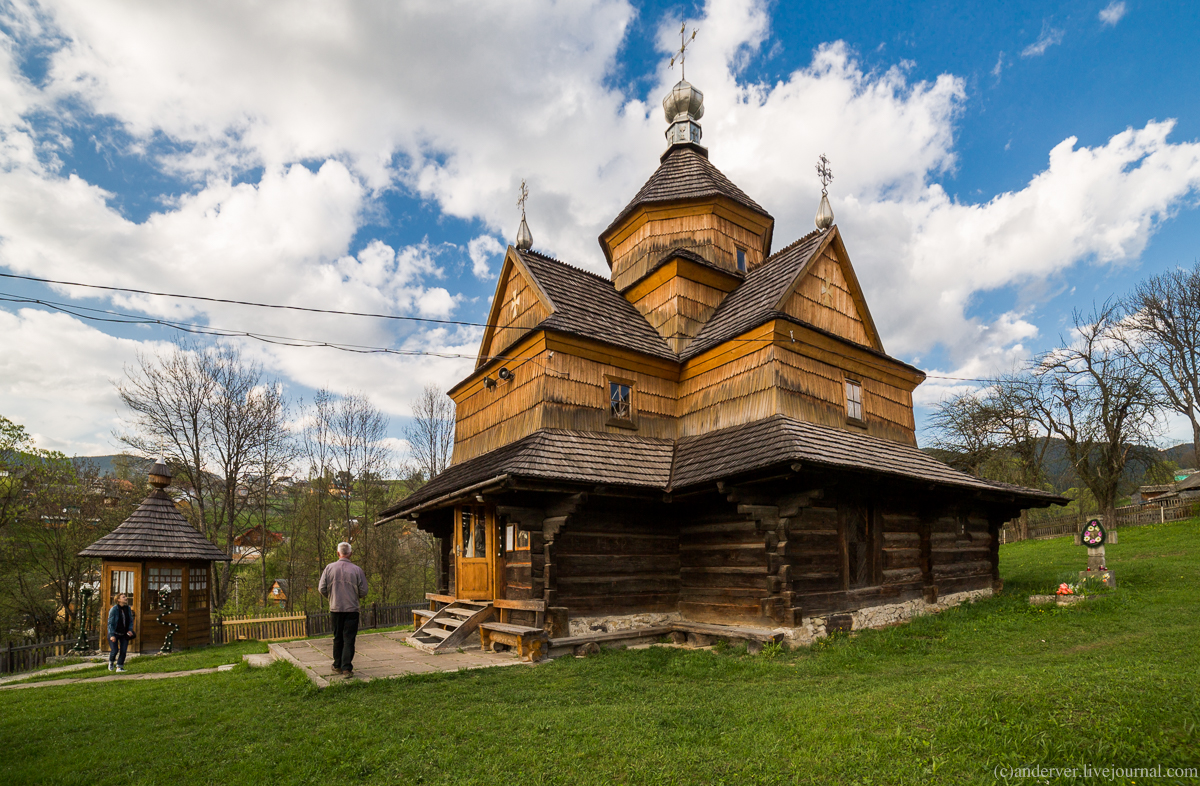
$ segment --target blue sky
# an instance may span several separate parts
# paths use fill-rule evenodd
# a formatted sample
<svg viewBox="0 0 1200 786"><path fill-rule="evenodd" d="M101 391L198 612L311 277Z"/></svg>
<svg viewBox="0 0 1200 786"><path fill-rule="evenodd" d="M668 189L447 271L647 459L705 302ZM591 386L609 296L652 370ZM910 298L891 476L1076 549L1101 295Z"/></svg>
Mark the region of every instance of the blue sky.
<svg viewBox="0 0 1200 786"><path fill-rule="evenodd" d="M833 207L889 351L931 372L917 399L922 407L966 386L947 377L983 377L1005 371L1058 340L1073 311L1125 290L1143 276L1197 259L1200 239L1196 202L1200 175L1200 80L1194 62L1200 15L1187 5L1132 2L1006 3L676 3L358 3L252 8L239 4L137 4L89 2L0 3L0 272L217 297L477 322L485 320L501 253L517 228L516 187L528 179L534 247L598 272L606 272L595 237L653 170L664 143L660 99L677 75L666 66L682 18L700 30L688 61L688 77L706 94L705 140L715 164L777 217L776 248L809 230L820 192L811 167L821 152L833 161ZM461 357L387 357L246 343L247 350L298 399L321 387L365 392L392 417L392 435L401 437L411 402L425 383L448 388L469 370L478 329L292 314L91 292L6 279L0 293L228 328ZM0 413L23 423L43 445L85 455L112 452L122 413L111 384L140 351L155 351L173 330L83 321L30 304L0 303Z"/></svg>

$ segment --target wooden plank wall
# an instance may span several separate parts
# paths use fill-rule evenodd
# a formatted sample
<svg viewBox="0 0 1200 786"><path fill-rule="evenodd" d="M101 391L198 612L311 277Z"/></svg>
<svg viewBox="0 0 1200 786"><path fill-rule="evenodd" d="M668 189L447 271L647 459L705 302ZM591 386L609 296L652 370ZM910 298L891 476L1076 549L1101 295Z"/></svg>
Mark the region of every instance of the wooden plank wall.
<svg viewBox="0 0 1200 786"><path fill-rule="evenodd" d="M555 570L556 606L569 607L571 617L669 611L677 610L680 591L680 540L673 523L646 510L646 504L603 498L589 502L585 508L572 516L570 522L557 536L552 548Z"/></svg>
<svg viewBox="0 0 1200 786"><path fill-rule="evenodd" d="M545 396L546 352L541 351L529 359L513 362L514 378L508 382L498 381L496 387L489 389L481 385L474 392L457 400L453 463L457 464L528 435L541 428L542 404Z"/></svg>
<svg viewBox="0 0 1200 786"><path fill-rule="evenodd" d="M776 398L774 387L777 372L771 367L773 356L772 347L750 342L744 342L731 346L726 356L713 363L708 369L687 377L679 383L678 437L691 436L768 417L776 413Z"/></svg>
<svg viewBox="0 0 1200 786"><path fill-rule="evenodd" d="M806 274L785 306L784 311L799 320L864 346L871 345L863 320L854 301L848 284L834 250L827 246L822 254L812 262Z"/></svg>
<svg viewBox="0 0 1200 786"><path fill-rule="evenodd" d="M548 316L549 312L536 293L528 284L519 270L514 267L509 274L502 293L499 294L501 304L488 346L483 354L485 358L500 355L529 329L534 327Z"/></svg>
<svg viewBox="0 0 1200 786"><path fill-rule="evenodd" d="M673 438L675 434L675 382L658 376L556 351L553 358L546 358L543 400L545 404L541 427L588 431L621 433L627 430L608 424L610 413L610 394L607 377L633 380L633 400L638 436L658 438Z"/></svg>
<svg viewBox="0 0 1200 786"><path fill-rule="evenodd" d="M505 559L505 600L543 600L544 537L541 531L527 525L525 529L530 533L530 548L509 552ZM535 625L535 612L509 611L509 620L512 624L525 625Z"/></svg>
<svg viewBox="0 0 1200 786"><path fill-rule="evenodd" d="M781 346L776 346L772 355L775 388L779 393L777 412L800 420L848 430L864 431L860 428L847 425L845 403L845 381L848 375L840 368ZM862 383L865 430L869 435L915 445L915 424L909 391L859 373L855 378Z"/></svg>
<svg viewBox="0 0 1200 786"><path fill-rule="evenodd" d="M680 352L696 336L727 294L723 290L680 276L674 276L632 303L664 339L673 351Z"/></svg>
<svg viewBox="0 0 1200 786"><path fill-rule="evenodd" d="M762 263L763 240L761 235L738 225L724 217L711 212L694 215L681 215L648 221L615 247L613 254L612 279L618 291L623 291L646 275L668 250L686 247L720 268L736 273L736 250L739 246L745 249L748 270Z"/></svg>
<svg viewBox="0 0 1200 786"><path fill-rule="evenodd" d="M685 516L680 529L680 612L689 619L708 622L755 622L761 619L761 600L770 594L768 587L769 563L765 538L754 520L728 512L700 515L694 512Z"/></svg>
<svg viewBox="0 0 1200 786"><path fill-rule="evenodd" d="M992 566L990 556L992 536L989 532L988 521L979 514L969 515L942 515L931 524L930 547L933 577L940 595L991 586L992 576Z"/></svg>

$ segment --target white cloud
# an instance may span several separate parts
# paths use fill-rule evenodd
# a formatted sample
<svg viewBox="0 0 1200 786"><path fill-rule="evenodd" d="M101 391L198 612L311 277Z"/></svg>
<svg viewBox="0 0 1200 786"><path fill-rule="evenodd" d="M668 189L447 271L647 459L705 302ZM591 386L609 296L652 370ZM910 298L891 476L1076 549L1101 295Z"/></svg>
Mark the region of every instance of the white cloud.
<svg viewBox="0 0 1200 786"><path fill-rule="evenodd" d="M1044 23L1039 37L1036 41L1025 48L1021 53L1021 57L1034 57L1043 55L1050 47L1061 43L1064 37L1065 33L1064 29L1052 28L1046 23Z"/></svg>
<svg viewBox="0 0 1200 786"><path fill-rule="evenodd" d="M487 280L493 278L497 275L490 271L489 261L492 257L505 254L505 247L491 235L482 235L472 239L468 246L468 253L472 263L472 272L475 277L481 280Z"/></svg>
<svg viewBox="0 0 1200 786"><path fill-rule="evenodd" d="M992 76L999 80L1001 76L1004 65L1004 51L1000 51L996 63L991 71Z"/></svg>
<svg viewBox="0 0 1200 786"><path fill-rule="evenodd" d="M1115 0L1099 12L1098 16L1104 25L1109 26L1114 26L1124 17L1127 12L1126 2Z"/></svg>
<svg viewBox="0 0 1200 786"><path fill-rule="evenodd" d="M341 309L444 317L457 315L464 298L440 261L444 247L423 242L398 248L357 236L387 188L428 199L444 215L480 221L487 229L466 244L474 278L494 277L491 262L518 226L515 192L522 179L529 181L528 216L538 249L606 273L595 238L657 166L665 127L658 101L678 75L663 68L646 102L611 85L634 9L626 2L479 4L143 5L134 10L109 0L61 0L46 11L12 12L6 29L48 49L49 77L35 87L17 73L11 46L0 46L0 265L37 275ZM820 46L809 64L768 84L744 79L744 66L770 35L766 3L713 0L687 25L701 27L688 61L688 77L706 93L704 133L714 163L776 217L776 248L809 231L820 193L811 166L825 152L837 175L830 197L889 350L908 357L944 344L959 376L1002 370L1034 340L1032 311L1058 276L1079 263L1123 264L1135 259L1160 223L1185 204L1198 185L1196 144L1168 142L1170 123L1153 123L1088 149L1069 139L1051 150L1047 167L1022 189L969 205L952 198L933 181L956 167L955 121L967 97L965 80L950 74L915 82L906 63L882 71L865 70L838 41ZM59 128L95 113L118 123L149 162L181 177L183 195L138 224L113 211L102 188L59 171L55 156L70 154ZM358 344L474 356L479 330L405 325L121 296L114 303L161 316ZM386 412L403 416L424 383L449 386L471 367L469 358L350 355L328 350L283 350L250 345L268 368L300 386L366 390ZM977 294L1006 288L1023 292L1014 311L985 319L968 316ZM679 20L661 20L657 40L663 53L676 47ZM1022 56L1041 55L1065 34L1048 26ZM259 182L234 185L231 175L261 165ZM155 159L153 142L165 137L178 145ZM554 45L512 46L514 39Z"/></svg>
<svg viewBox="0 0 1200 786"><path fill-rule="evenodd" d="M111 433L120 426L119 414L123 409L111 381L121 378L123 365L134 361L139 349L153 351L158 344L110 336L69 316L31 309L22 309L16 313L0 311L0 335L4 335L4 351L0 353L0 413L27 427L39 447L63 451L69 455L99 455L117 452L121 448Z"/></svg>

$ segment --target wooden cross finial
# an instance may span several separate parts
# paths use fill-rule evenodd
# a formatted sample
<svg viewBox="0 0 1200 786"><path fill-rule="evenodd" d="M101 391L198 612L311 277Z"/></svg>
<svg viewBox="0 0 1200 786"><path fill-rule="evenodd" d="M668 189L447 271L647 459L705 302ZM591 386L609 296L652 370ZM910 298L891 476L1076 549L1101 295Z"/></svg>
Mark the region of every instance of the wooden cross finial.
<svg viewBox="0 0 1200 786"><path fill-rule="evenodd" d="M526 182L523 178L519 191L519 197L516 204L520 207L522 214L522 219L525 220L525 205L528 195L528 191L526 186Z"/></svg>
<svg viewBox="0 0 1200 786"><path fill-rule="evenodd" d="M819 178L822 184L822 196L827 195L827 187L833 178L832 170L828 167L829 162L825 155L821 154L819 157L816 169Z"/></svg>
<svg viewBox="0 0 1200 786"><path fill-rule="evenodd" d="M686 48L694 41L698 28L693 28L690 38L686 38L686 21L681 26L680 34L681 38L681 46L678 52L671 58L670 67L673 67L677 60L681 67L681 79L686 81L685 72L685 64Z"/></svg>

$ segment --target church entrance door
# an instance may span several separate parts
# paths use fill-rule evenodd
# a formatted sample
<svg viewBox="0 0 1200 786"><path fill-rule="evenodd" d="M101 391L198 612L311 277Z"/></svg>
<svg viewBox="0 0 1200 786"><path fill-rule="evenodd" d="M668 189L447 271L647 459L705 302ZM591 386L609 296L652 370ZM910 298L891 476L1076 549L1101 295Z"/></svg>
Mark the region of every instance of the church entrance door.
<svg viewBox="0 0 1200 786"><path fill-rule="evenodd" d="M460 599L481 600L493 600L496 580L498 546L496 532L494 510L484 505L464 506L457 508L455 535L455 596Z"/></svg>

